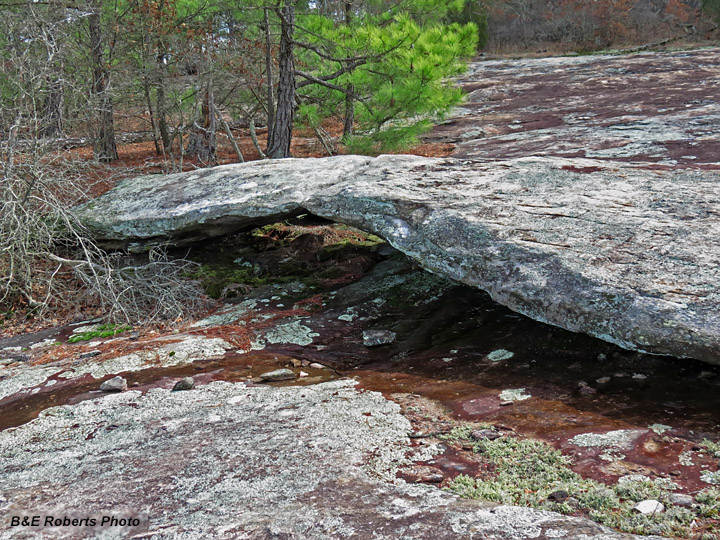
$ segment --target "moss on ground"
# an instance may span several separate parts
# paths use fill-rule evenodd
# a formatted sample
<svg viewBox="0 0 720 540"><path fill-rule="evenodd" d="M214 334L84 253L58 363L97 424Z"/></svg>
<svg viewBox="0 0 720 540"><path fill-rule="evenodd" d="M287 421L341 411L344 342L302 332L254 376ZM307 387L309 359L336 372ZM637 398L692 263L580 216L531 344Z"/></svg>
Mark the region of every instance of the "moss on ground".
<svg viewBox="0 0 720 540"><path fill-rule="evenodd" d="M127 325L104 324L99 326L94 330L73 335L68 339L68 343L75 343L89 340L100 337L111 337L124 332L131 330L131 327Z"/></svg>
<svg viewBox="0 0 720 540"><path fill-rule="evenodd" d="M287 283L300 280L306 276L301 272L293 272L288 269L284 270L287 275L272 275L260 276L256 275L254 269L231 264L202 264L191 277L198 280L207 295L214 299L225 298L231 298L247 292L249 288L257 287L273 283Z"/></svg>
<svg viewBox="0 0 720 540"><path fill-rule="evenodd" d="M487 477L475 478L465 475L457 476L446 489L463 497L487 500L506 504L532 506L568 514L586 515L595 521L621 531L636 534L650 534L675 537L719 540L714 535L716 531L714 523L720 512L720 490L712 488L705 490L696 496L697 505L690 509L672 505L668 496L678 487L667 479L627 478L613 487L585 478L571 470L572 459L544 442L512 436L503 436L494 440L473 440L471 433L477 426L460 425L441 438L447 440L460 442L466 447L471 446L474 453L480 454L491 472ZM637 502L648 499L658 500L666 506L666 512L651 515L641 515L632 510ZM556 502L549 500L548 496L561 492L568 497L555 497Z"/></svg>
<svg viewBox="0 0 720 540"><path fill-rule="evenodd" d="M720 443L712 441L708 439L704 439L700 445L706 453L713 455L716 458L720 458Z"/></svg>

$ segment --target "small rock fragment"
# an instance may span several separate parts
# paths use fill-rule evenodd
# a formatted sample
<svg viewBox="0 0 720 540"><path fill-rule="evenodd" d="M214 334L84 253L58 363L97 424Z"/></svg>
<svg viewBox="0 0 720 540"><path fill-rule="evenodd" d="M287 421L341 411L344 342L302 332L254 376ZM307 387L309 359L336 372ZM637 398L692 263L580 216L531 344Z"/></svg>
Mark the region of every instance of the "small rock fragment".
<svg viewBox="0 0 720 540"><path fill-rule="evenodd" d="M641 380L647 379L647 376L643 374L637 373L632 376L632 379Z"/></svg>
<svg viewBox="0 0 720 540"><path fill-rule="evenodd" d="M296 379L295 373L289 369L283 368L269 372L261 374L259 378L263 381L268 382L281 381L288 380L292 380Z"/></svg>
<svg viewBox="0 0 720 540"><path fill-rule="evenodd" d="M434 467L426 466L416 466L406 472L407 480L413 483L429 483L434 484L441 483L444 479L444 475L441 470Z"/></svg>
<svg viewBox="0 0 720 540"><path fill-rule="evenodd" d="M367 347L374 347L389 344L395 341L396 337L396 333L388 330L367 330L362 332L363 344Z"/></svg>
<svg viewBox="0 0 720 540"><path fill-rule="evenodd" d="M557 490L548 495L547 500L560 503L564 502L568 499L569 495L566 491L562 490Z"/></svg>
<svg viewBox="0 0 720 540"><path fill-rule="evenodd" d="M589 386L581 386L578 391L581 396L589 396L597 394L597 390Z"/></svg>
<svg viewBox="0 0 720 540"><path fill-rule="evenodd" d="M645 500L638 503L633 507L633 511L642 514L649 515L664 512L664 505L658 501L654 500Z"/></svg>
<svg viewBox="0 0 720 540"><path fill-rule="evenodd" d="M501 401L500 404L500 406L509 406L513 405L513 401Z"/></svg>
<svg viewBox="0 0 720 540"><path fill-rule="evenodd" d="M294 367L301 367L302 365L302 364L301 360L295 358L291 358L289 361L290 364Z"/></svg>
<svg viewBox="0 0 720 540"><path fill-rule="evenodd" d="M520 388L516 389L508 389L504 390L500 393L499 397L501 401L521 401L526 400L531 398L531 395L525 393L525 388Z"/></svg>
<svg viewBox="0 0 720 540"><path fill-rule="evenodd" d="M655 433L659 435L663 433L672 429L672 426L657 423L655 424L649 425L648 428Z"/></svg>
<svg viewBox="0 0 720 540"><path fill-rule="evenodd" d="M306 372L302 371L300 371L298 377L303 378L303 377L307 377L310 375Z"/></svg>
<svg viewBox="0 0 720 540"><path fill-rule="evenodd" d="M596 381L596 383L601 384L606 384L611 381L611 377L607 376L599 378Z"/></svg>
<svg viewBox="0 0 720 540"><path fill-rule="evenodd" d="M194 379L191 377L186 377L176 383L171 391L180 391L189 390L194 387Z"/></svg>
<svg viewBox="0 0 720 540"><path fill-rule="evenodd" d="M694 504L694 500L692 496L686 494L678 493L671 493L668 497L668 501L672 504L678 506L686 507L690 507Z"/></svg>
<svg viewBox="0 0 720 540"><path fill-rule="evenodd" d="M500 349L493 351L487 355L488 360L493 362L497 362L510 359L514 356L513 352L503 349Z"/></svg>
<svg viewBox="0 0 720 540"><path fill-rule="evenodd" d="M495 440L502 437L502 435L496 431L491 429L480 429L472 431L471 436L474 440Z"/></svg>
<svg viewBox="0 0 720 540"><path fill-rule="evenodd" d="M80 354L78 359L83 359L92 358L101 354L101 351L97 350L91 350L93 351L88 351Z"/></svg>
<svg viewBox="0 0 720 540"><path fill-rule="evenodd" d="M118 376L112 378L105 381L101 384L99 389L104 392L122 392L127 390L128 386L126 379Z"/></svg>
<svg viewBox="0 0 720 540"><path fill-rule="evenodd" d="M319 369L326 369L326 366L323 365L319 363L317 363L313 362L315 363L310 363L309 366L310 368Z"/></svg>
<svg viewBox="0 0 720 540"><path fill-rule="evenodd" d="M599 353L597 357L597 360L602 362L607 360L607 355L603 353Z"/></svg>

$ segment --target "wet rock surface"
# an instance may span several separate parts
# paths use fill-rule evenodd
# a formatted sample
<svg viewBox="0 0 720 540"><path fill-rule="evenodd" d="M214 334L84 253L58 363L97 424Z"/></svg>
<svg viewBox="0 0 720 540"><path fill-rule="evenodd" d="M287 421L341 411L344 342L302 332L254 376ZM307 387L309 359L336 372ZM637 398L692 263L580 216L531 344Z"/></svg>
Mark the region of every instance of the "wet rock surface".
<svg viewBox="0 0 720 540"><path fill-rule="evenodd" d="M432 452L412 451L406 437L410 426L397 405L372 392L358 392L350 381L340 381L302 388L268 388L216 382L185 395L158 389L144 394L134 391L49 410L29 425L0 433L0 469L7 514L78 515L101 516L110 512L139 520L138 526L109 528L75 527L2 529L0 538L50 538L80 538L102 533L104 538L141 537L166 538L296 538L319 539L348 537L394 539L410 534L415 538L472 538L487 533L500 540L539 537L547 531L562 531L564 537L625 538L587 521L529 509L517 509L462 500L431 487L390 483L399 464L432 457Z"/></svg>

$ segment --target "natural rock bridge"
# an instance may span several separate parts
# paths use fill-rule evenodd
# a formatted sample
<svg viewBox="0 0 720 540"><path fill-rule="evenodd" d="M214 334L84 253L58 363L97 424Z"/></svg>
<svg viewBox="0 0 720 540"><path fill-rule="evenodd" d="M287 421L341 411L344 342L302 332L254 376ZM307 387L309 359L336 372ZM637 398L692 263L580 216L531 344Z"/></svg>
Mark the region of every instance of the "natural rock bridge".
<svg viewBox="0 0 720 540"><path fill-rule="evenodd" d="M650 171L587 159L531 158L487 162L409 156L345 157L257 162L165 176L147 176L127 181L77 212L97 238L116 246L136 247L149 243L183 244L307 212L376 233L431 271L486 290L496 301L532 318L579 332L584 332L631 349L720 363L720 176L714 171Z"/></svg>
<svg viewBox="0 0 720 540"><path fill-rule="evenodd" d="M720 107L715 96L720 79L720 55L716 48L691 51L615 56L575 57L477 62L459 83L469 93L466 105L431 133L427 140L456 143L452 159L432 159L410 156L344 157L248 163L177 175L145 177L128 181L78 212L97 238L117 247L159 243L184 244L306 211L376 233L432 271L488 291L495 300L533 318L610 341L630 349L693 358L720 365L720 143Z"/></svg>

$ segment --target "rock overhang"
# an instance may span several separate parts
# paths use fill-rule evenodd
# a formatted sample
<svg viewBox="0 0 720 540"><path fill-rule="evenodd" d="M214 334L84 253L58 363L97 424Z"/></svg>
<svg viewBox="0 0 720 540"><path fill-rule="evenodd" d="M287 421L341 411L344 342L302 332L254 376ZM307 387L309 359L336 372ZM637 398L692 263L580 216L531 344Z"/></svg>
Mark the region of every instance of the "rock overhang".
<svg viewBox="0 0 720 540"><path fill-rule="evenodd" d="M488 291L496 301L530 317L574 331L587 333L633 350L695 358L720 365L720 225L720 174L712 171L653 171L621 163L571 158L522 158L510 160L471 160L409 156L341 156L330 158L268 161L218 167L206 171L127 180L113 190L76 211L96 239L114 246L140 246L157 243L180 245L307 212L377 234L431 271Z"/></svg>

